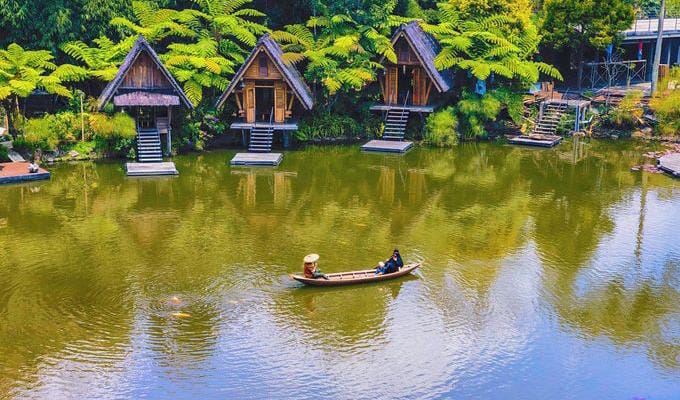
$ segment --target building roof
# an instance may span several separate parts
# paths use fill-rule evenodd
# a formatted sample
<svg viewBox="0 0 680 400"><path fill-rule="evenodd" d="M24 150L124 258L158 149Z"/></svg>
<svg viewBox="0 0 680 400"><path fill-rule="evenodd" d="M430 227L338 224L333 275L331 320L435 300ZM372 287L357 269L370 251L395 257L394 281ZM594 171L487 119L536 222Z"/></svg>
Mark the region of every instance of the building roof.
<svg viewBox="0 0 680 400"><path fill-rule="evenodd" d="M441 93L449 91L453 84L453 76L449 70L439 71L435 66L434 60L441 50L439 43L430 35L423 31L418 21L413 21L409 23L401 25L394 34L391 40L393 47L402 36L406 39L418 58L421 64L439 92ZM383 56L381 62L385 61Z"/></svg>
<svg viewBox="0 0 680 400"><path fill-rule="evenodd" d="M312 110L314 103L311 91L304 81L296 68L292 63L288 62L283 59L283 52L279 45L268 34L264 34L258 41L254 49L244 63L235 74L225 92L221 95L216 104L217 108L221 107L227 99L236 88L243 76L258 54L261 50L266 52L269 57L279 70L288 84L291 88L300 102L306 110Z"/></svg>
<svg viewBox="0 0 680 400"><path fill-rule="evenodd" d="M122 64L113 80L109 82L101 94L98 100L98 105L100 110L108 103L115 94L125 77L137 58L142 52L146 52L164 75L170 83L174 92L179 99L181 103L185 105L188 109L193 109L193 106L180 86L164 65L162 63L157 54L141 34L140 35ZM169 105L167 104L134 104L137 105Z"/></svg>

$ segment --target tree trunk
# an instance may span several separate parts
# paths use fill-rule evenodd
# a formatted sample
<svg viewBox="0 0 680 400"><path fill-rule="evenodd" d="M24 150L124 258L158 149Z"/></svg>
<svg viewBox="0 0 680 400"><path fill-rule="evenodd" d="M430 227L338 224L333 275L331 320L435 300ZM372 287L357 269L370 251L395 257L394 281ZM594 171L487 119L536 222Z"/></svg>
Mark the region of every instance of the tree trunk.
<svg viewBox="0 0 680 400"><path fill-rule="evenodd" d="M2 102L2 106L4 110L6 118L7 124L7 129L9 133L12 137L14 140L17 137L16 130L13 125L12 118L12 104L11 100L6 100Z"/></svg>

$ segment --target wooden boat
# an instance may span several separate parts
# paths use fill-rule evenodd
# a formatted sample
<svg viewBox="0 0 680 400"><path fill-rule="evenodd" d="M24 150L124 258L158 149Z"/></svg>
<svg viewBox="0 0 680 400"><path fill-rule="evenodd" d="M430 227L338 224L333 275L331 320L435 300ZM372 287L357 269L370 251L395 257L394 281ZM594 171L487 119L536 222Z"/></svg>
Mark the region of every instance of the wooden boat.
<svg viewBox="0 0 680 400"><path fill-rule="evenodd" d="M291 278L302 283L313 286L339 286L366 283L383 281L393 279L407 275L421 266L420 262L403 266L399 271L388 274L376 275L375 269L327 274L328 279L320 278L309 278L299 275L291 275Z"/></svg>

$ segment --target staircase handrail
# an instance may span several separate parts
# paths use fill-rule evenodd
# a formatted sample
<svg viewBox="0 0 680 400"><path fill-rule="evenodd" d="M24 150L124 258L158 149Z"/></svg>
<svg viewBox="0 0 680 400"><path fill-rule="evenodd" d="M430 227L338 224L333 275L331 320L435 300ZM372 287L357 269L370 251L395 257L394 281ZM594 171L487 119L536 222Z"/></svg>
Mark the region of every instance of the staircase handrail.
<svg viewBox="0 0 680 400"><path fill-rule="evenodd" d="M272 134L271 133L273 130L272 122L274 114L274 107L272 107L270 114L270 119L268 127L268 134Z"/></svg>
<svg viewBox="0 0 680 400"><path fill-rule="evenodd" d="M407 91L404 102L401 113L403 118L404 109L405 111L408 99L410 92L410 90L407 90Z"/></svg>

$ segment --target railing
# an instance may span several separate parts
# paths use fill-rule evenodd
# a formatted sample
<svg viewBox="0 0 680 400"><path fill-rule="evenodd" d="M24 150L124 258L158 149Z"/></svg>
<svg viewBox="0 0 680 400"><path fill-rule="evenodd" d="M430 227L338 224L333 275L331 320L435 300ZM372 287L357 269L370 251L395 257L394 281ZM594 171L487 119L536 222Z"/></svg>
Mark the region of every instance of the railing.
<svg viewBox="0 0 680 400"><path fill-rule="evenodd" d="M403 107L403 109L406 108L407 103L409 95L410 95L410 90L408 90L405 97ZM403 115L403 111L402 109L402 113Z"/></svg>
<svg viewBox="0 0 680 400"><path fill-rule="evenodd" d="M659 23L658 19L643 19L635 20L632 27L624 32L626 36L631 36L646 35L658 32ZM680 32L680 18L664 18L663 28L664 32Z"/></svg>
<svg viewBox="0 0 680 400"><path fill-rule="evenodd" d="M647 60L632 60L628 61L599 62L587 63L584 65L591 71L583 76L584 80L582 86L591 88L591 90L614 86L630 86L631 84L645 82L646 80L647 64Z"/></svg>

